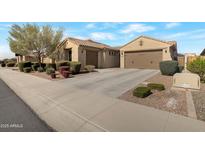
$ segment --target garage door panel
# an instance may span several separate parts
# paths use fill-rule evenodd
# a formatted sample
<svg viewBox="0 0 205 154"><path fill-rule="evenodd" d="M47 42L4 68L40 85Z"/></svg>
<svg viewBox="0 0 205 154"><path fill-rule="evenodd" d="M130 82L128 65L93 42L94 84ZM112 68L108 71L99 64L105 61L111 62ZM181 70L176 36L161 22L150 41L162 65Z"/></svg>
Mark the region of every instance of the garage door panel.
<svg viewBox="0 0 205 154"><path fill-rule="evenodd" d="M97 69L98 65L98 52L96 51L92 51L86 50L86 65L94 65Z"/></svg>
<svg viewBox="0 0 205 154"><path fill-rule="evenodd" d="M162 61L162 51L158 50L160 51L143 51L129 52L125 52L125 68L137 68L154 69L158 69L159 67L159 62Z"/></svg>

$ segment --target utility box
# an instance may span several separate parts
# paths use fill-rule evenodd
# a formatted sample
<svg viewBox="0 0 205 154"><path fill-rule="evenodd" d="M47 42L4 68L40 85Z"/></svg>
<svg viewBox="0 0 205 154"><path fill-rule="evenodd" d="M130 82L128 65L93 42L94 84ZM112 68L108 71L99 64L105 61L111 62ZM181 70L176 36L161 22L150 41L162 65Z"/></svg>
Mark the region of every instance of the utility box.
<svg viewBox="0 0 205 154"><path fill-rule="evenodd" d="M173 77L173 86L176 87L191 89L200 89L200 79L199 75L191 73L176 73Z"/></svg>

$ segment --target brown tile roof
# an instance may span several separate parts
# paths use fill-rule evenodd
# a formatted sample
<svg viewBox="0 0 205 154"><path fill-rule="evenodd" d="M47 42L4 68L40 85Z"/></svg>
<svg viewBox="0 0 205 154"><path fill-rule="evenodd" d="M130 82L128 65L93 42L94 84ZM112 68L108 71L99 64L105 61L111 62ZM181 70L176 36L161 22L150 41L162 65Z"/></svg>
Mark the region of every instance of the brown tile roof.
<svg viewBox="0 0 205 154"><path fill-rule="evenodd" d="M82 46L93 47L101 49L108 48L106 49L116 50L120 50L117 48L115 48L105 44L94 41L90 39L85 40L69 37L68 38L64 40L60 45L59 43L59 46L63 45L65 42L69 41L77 45Z"/></svg>

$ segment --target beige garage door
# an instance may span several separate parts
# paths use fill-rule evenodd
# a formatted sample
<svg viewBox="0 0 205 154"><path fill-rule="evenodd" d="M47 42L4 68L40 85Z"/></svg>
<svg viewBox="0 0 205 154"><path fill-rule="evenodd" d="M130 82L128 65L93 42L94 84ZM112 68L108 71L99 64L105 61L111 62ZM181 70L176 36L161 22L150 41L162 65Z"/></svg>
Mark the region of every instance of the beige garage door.
<svg viewBox="0 0 205 154"><path fill-rule="evenodd" d="M158 69L159 67L159 62L162 61L162 51L160 50L153 50L151 51L143 51L129 52L125 52L125 68L137 68L154 69Z"/></svg>
<svg viewBox="0 0 205 154"><path fill-rule="evenodd" d="M98 65L98 52L96 51L92 51L86 50L86 65L94 65L97 69Z"/></svg>

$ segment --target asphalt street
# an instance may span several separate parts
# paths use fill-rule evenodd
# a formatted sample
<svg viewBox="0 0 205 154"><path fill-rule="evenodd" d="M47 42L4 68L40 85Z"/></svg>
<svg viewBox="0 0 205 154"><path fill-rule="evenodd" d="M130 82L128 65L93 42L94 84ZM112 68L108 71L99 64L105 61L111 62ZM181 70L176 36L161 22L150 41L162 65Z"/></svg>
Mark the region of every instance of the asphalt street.
<svg viewBox="0 0 205 154"><path fill-rule="evenodd" d="M0 132L47 132L54 131L46 125L43 121L39 119L37 115L20 99L0 78Z"/></svg>

